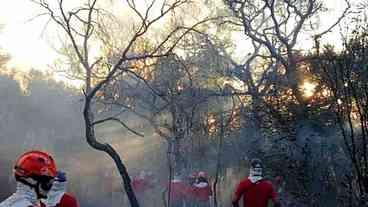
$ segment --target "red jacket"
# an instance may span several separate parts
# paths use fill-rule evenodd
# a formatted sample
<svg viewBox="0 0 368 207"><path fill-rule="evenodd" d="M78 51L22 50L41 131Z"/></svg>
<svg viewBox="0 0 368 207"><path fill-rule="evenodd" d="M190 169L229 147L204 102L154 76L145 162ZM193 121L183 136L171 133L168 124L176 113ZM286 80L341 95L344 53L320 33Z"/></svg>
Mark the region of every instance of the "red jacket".
<svg viewBox="0 0 368 207"><path fill-rule="evenodd" d="M192 192L194 200L200 201L203 202L207 202L209 201L209 197L212 195L212 191L210 186L209 184L205 182L200 182L202 183L197 183L193 185L192 190Z"/></svg>
<svg viewBox="0 0 368 207"><path fill-rule="evenodd" d="M247 178L240 182L236 188L233 199L233 202L238 202L242 196L243 200L244 206L249 207L267 207L269 200L276 201L276 192L275 192L271 183L267 181L263 180L253 183Z"/></svg>
<svg viewBox="0 0 368 207"><path fill-rule="evenodd" d="M79 205L76 199L71 195L67 193L65 193L62 197L60 201L55 207L79 207ZM45 203L44 205L42 202L41 207L45 207Z"/></svg>
<svg viewBox="0 0 368 207"><path fill-rule="evenodd" d="M65 193L60 202L57 206L58 207L79 207L79 205L76 199L71 195L67 193Z"/></svg>

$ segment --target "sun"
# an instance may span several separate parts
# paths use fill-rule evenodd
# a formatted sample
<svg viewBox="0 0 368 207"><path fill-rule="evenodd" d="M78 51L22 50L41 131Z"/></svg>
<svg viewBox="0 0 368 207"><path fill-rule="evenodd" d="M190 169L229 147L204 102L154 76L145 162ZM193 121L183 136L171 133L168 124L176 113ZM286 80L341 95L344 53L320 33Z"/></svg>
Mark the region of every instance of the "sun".
<svg viewBox="0 0 368 207"><path fill-rule="evenodd" d="M300 88L303 93L303 96L307 98L309 98L313 96L316 90L317 84L309 81L304 81L304 82L301 86Z"/></svg>

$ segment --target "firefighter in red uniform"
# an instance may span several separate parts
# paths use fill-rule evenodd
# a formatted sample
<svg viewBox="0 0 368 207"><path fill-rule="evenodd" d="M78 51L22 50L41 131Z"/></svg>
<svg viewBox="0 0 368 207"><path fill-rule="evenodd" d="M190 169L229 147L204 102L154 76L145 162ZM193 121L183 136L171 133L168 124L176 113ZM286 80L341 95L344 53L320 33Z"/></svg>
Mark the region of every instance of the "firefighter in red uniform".
<svg viewBox="0 0 368 207"><path fill-rule="evenodd" d="M47 153L39 151L30 151L25 153L18 158L14 167L14 176L17 183L16 192L6 200L0 203L0 207L40 207L40 199L47 198L47 195L53 184L54 179L56 175L56 166L54 161L52 157Z"/></svg>
<svg viewBox="0 0 368 207"><path fill-rule="evenodd" d="M211 200L212 193L211 186L208 180L208 177L206 173L202 171L203 172L199 172L195 183L194 182L192 190L195 206L198 207L208 207L212 206L211 204L212 198Z"/></svg>
<svg viewBox="0 0 368 207"><path fill-rule="evenodd" d="M232 201L233 207L239 207L239 201L243 196L243 201L244 207L267 207L269 200L273 200L272 201L275 207L280 207L280 203L278 201L276 197L276 193L273 188L272 184L270 182L263 179L263 167L262 162L258 159L253 159L251 162L250 173L248 178L246 178L239 183L234 193Z"/></svg>
<svg viewBox="0 0 368 207"><path fill-rule="evenodd" d="M65 173L63 172L58 171L53 186L48 194L48 198L44 200L43 201L44 207L79 207L78 203L75 197L72 195L66 192L67 181Z"/></svg>

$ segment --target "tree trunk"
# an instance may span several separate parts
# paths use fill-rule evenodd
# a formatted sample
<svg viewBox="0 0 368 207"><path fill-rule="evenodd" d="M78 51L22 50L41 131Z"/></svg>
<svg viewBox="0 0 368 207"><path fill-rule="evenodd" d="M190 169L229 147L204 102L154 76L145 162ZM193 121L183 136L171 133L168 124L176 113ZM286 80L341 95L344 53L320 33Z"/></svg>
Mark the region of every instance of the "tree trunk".
<svg viewBox="0 0 368 207"><path fill-rule="evenodd" d="M218 145L218 153L217 160L216 175L213 187L214 199L214 206L216 207L218 206L217 191L217 186L219 178L220 171L222 164L221 159L222 161L222 153L223 143L225 131L224 120L223 113L221 113L221 119L220 133Z"/></svg>
<svg viewBox="0 0 368 207"><path fill-rule="evenodd" d="M93 148L99 151L101 151L107 153L113 160L123 180L125 190L128 198L130 202L131 207L139 207L139 204L137 200L131 185L131 181L126 167L123 163L119 155L112 146L106 143L103 144L98 142L95 137L95 135L93 123L93 115L90 111L90 106L91 100L86 96L85 104L84 109L84 113L83 111L84 116L86 131L86 138L89 145Z"/></svg>

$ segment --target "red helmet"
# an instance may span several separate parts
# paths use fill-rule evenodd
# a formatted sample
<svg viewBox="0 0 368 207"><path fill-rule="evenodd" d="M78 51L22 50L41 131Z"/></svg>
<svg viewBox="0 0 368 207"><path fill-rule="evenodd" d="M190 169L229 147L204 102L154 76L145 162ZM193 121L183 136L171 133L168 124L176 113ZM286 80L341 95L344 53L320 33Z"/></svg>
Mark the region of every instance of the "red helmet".
<svg viewBox="0 0 368 207"><path fill-rule="evenodd" d="M29 151L31 152L27 152L20 156L16 162L14 169L14 175L22 177L41 176L56 177L57 173L56 166L54 161L52 157L47 153L39 151Z"/></svg>

